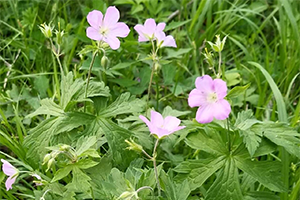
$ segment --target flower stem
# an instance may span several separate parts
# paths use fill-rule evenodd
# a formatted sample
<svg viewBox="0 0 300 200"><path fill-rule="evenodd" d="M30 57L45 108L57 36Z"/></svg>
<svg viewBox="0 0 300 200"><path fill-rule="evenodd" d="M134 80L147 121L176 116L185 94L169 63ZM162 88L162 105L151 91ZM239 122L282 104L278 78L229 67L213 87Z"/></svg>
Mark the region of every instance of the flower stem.
<svg viewBox="0 0 300 200"><path fill-rule="evenodd" d="M149 105L149 99L151 88L153 78L155 67L155 63L153 62L152 70L150 78L150 81L148 86L147 103L146 112L147 112Z"/></svg>
<svg viewBox="0 0 300 200"><path fill-rule="evenodd" d="M228 117L226 121L227 121L227 134L228 146L228 150L230 153L231 149L231 141L229 127L229 122Z"/></svg>
<svg viewBox="0 0 300 200"><path fill-rule="evenodd" d="M223 75L224 77L224 74L222 74L221 65L222 60L221 51L219 51L219 64L218 73L218 77L221 77Z"/></svg>
<svg viewBox="0 0 300 200"><path fill-rule="evenodd" d="M161 195L161 188L158 175L156 160L156 150L158 145L159 139L157 139L154 147L153 154L153 162L155 175L157 184L158 194L160 197Z"/></svg>
<svg viewBox="0 0 300 200"><path fill-rule="evenodd" d="M97 54L97 52L94 52L91 63L90 64L89 68L87 81L85 90L85 94L84 98L87 98L87 95L89 84L90 79L91 75L92 68L95 60L95 58ZM84 111L86 111L86 102L84 105Z"/></svg>

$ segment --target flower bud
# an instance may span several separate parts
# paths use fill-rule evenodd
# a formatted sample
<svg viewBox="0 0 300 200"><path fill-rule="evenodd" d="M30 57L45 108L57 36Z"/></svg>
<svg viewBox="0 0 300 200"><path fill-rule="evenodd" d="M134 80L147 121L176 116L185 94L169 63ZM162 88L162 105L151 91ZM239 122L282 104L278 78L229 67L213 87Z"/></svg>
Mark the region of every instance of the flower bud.
<svg viewBox="0 0 300 200"><path fill-rule="evenodd" d="M136 196L136 192L134 191L132 192L126 191L122 193L118 198L118 200L131 200L132 198L132 197Z"/></svg>
<svg viewBox="0 0 300 200"><path fill-rule="evenodd" d="M103 57L102 55L101 62L101 66L105 69L108 67L109 63L109 59L104 55Z"/></svg>
<svg viewBox="0 0 300 200"><path fill-rule="evenodd" d="M44 35L46 38L51 38L52 36L52 31L54 27L51 27L50 24L48 26L45 22L43 25L42 23L39 27L41 31Z"/></svg>
<svg viewBox="0 0 300 200"><path fill-rule="evenodd" d="M211 68L212 67L214 66L214 62L213 55L212 53L207 51L207 48L205 48L205 53L202 54L205 56L206 63L207 62Z"/></svg>
<svg viewBox="0 0 300 200"><path fill-rule="evenodd" d="M130 146L126 148L130 150L133 150L138 152L142 152L143 151L143 147L140 145L136 143L131 139L129 140L131 141L125 140L125 142Z"/></svg>
<svg viewBox="0 0 300 200"><path fill-rule="evenodd" d="M48 161L47 168L46 172L49 170L55 161L55 160L56 159L52 158Z"/></svg>
<svg viewBox="0 0 300 200"><path fill-rule="evenodd" d="M43 160L43 164L42 165L46 164L50 159L52 157L51 154L50 155L49 153L45 155Z"/></svg>
<svg viewBox="0 0 300 200"><path fill-rule="evenodd" d="M160 70L161 69L161 65L157 62L155 62L154 67L154 69L156 72Z"/></svg>

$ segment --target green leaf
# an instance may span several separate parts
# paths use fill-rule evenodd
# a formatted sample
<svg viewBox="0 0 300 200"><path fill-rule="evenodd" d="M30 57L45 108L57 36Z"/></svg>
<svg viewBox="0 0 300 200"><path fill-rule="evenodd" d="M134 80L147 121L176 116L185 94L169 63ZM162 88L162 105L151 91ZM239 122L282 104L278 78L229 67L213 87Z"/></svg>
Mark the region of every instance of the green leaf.
<svg viewBox="0 0 300 200"><path fill-rule="evenodd" d="M239 200L243 199L243 197L240 186L238 174L238 170L233 159L229 157L226 161L225 165L220 171L217 176L217 178L207 192L206 200Z"/></svg>
<svg viewBox="0 0 300 200"><path fill-rule="evenodd" d="M191 111L180 111L173 109L169 106L166 106L163 111L162 115L165 117L167 116L171 116L178 117L187 115L191 113Z"/></svg>
<svg viewBox="0 0 300 200"><path fill-rule="evenodd" d="M251 85L250 83L244 86L236 86L230 90L226 97L229 98L235 98L241 95L243 95L250 86Z"/></svg>
<svg viewBox="0 0 300 200"><path fill-rule="evenodd" d="M34 112L26 116L26 118L31 118L38 115L47 115L58 116L65 112L63 110L60 106L53 102L53 100L47 98L40 101L41 106Z"/></svg>
<svg viewBox="0 0 300 200"><path fill-rule="evenodd" d="M255 125L250 129L257 134L263 134L263 135L274 143L285 148L287 152L299 158L300 158L300 145L299 147L300 141L300 134L294 129L285 124L281 123L273 123L269 123L259 124Z"/></svg>
<svg viewBox="0 0 300 200"><path fill-rule="evenodd" d="M280 200L280 197L277 195L273 193L265 191L256 191L254 192L247 192L244 197L244 200Z"/></svg>
<svg viewBox="0 0 300 200"><path fill-rule="evenodd" d="M249 159L245 159L241 157L237 156L235 162L236 160L236 166L243 171L251 176L262 184L269 189L277 192L281 192L285 191L283 181L282 183L281 175L280 170L281 172L281 163L277 161L252 161Z"/></svg>
<svg viewBox="0 0 300 200"><path fill-rule="evenodd" d="M96 162L91 159L85 158L84 159L80 159L79 161L74 164L74 166L75 166L81 169L87 169L95 166L100 163L98 162Z"/></svg>
<svg viewBox="0 0 300 200"><path fill-rule="evenodd" d="M72 72L70 72L62 79L61 86L61 100L60 105L65 111L65 109L73 98L83 87L85 83L82 79L76 79L74 82Z"/></svg>
<svg viewBox="0 0 300 200"><path fill-rule="evenodd" d="M130 93L123 93L111 104L105 108L103 111L102 109L98 115L102 118L105 118L114 117L121 114L125 114L137 112L138 113L142 111L144 106L145 106L145 102L139 99L137 99L133 96L130 95Z"/></svg>
<svg viewBox="0 0 300 200"><path fill-rule="evenodd" d="M164 188L164 191L168 200L186 200L188 197L191 191L189 187L188 181L186 180L179 184L175 184L174 182L169 175L162 171L160 175L160 177L162 181L162 188Z"/></svg>
<svg viewBox="0 0 300 200"><path fill-rule="evenodd" d="M67 132L79 127L80 126L84 125L88 125L92 123L96 118L95 116L86 113L80 112L68 112L70 113L65 113L65 114L59 117L61 123L57 125L57 126L55 129L55 134L57 135L63 132Z"/></svg>
<svg viewBox="0 0 300 200"><path fill-rule="evenodd" d="M127 168L131 161L135 159L137 155L128 150L126 150L127 146L127 144L124 139L128 139L134 134L127 130L121 127L109 120L100 118L101 119L98 119L99 126L105 134L109 146L109 150L111 151L113 158L114 164L119 166L124 169Z"/></svg>
<svg viewBox="0 0 300 200"><path fill-rule="evenodd" d="M202 150L209 153L220 156L222 155L226 155L228 151L228 150L225 145L225 144L222 140L222 139L218 133L212 129L211 128L208 132L211 134L207 134L203 129L199 129L195 132L193 132L188 135L186 139L186 143L192 148Z"/></svg>
<svg viewBox="0 0 300 200"><path fill-rule="evenodd" d="M70 174L71 170L73 169L73 165L67 165L67 166L60 169L56 172L52 180L51 181L52 183L57 181L65 177Z"/></svg>
<svg viewBox="0 0 300 200"><path fill-rule="evenodd" d="M84 137L83 135L82 137L78 139L76 146L76 153L79 158L85 151L86 151L92 147L97 141L97 140L96 136Z"/></svg>
<svg viewBox="0 0 300 200"><path fill-rule="evenodd" d="M234 126L239 132L240 136L244 137L243 138L243 141L246 146L246 147L248 150L250 155L253 156L261 141L261 138L262 134L260 133L254 132L251 130L250 129L254 124L261 123L261 122L255 119L254 120L253 114L251 110L246 110L248 111L243 111L239 113L238 112L238 116Z"/></svg>
<svg viewBox="0 0 300 200"><path fill-rule="evenodd" d="M166 50L168 54L168 56L164 59L177 58L185 54L189 53L192 49L193 48L180 48L180 49L176 51L172 49L168 49Z"/></svg>
<svg viewBox="0 0 300 200"><path fill-rule="evenodd" d="M34 87L39 93L41 98L43 98L47 97L47 92L46 94L48 87L49 89L49 79L45 76L37 76L36 78L35 76L34 83Z"/></svg>
<svg viewBox="0 0 300 200"><path fill-rule="evenodd" d="M91 186L89 182L92 179L81 170L77 167L74 166L72 171L73 179L72 177L72 182L67 185L66 187L68 190L69 191L73 191L78 193L79 192L85 192L89 190L90 190Z"/></svg>
<svg viewBox="0 0 300 200"><path fill-rule="evenodd" d="M183 175L180 174L177 178L178 178L182 180L188 179L191 190L193 190L199 187L211 176L224 165L225 161L224 156L220 156L222 157L214 158L209 158L205 159L193 160L185 161L176 166L174 170L175 171L179 173L183 173Z"/></svg>

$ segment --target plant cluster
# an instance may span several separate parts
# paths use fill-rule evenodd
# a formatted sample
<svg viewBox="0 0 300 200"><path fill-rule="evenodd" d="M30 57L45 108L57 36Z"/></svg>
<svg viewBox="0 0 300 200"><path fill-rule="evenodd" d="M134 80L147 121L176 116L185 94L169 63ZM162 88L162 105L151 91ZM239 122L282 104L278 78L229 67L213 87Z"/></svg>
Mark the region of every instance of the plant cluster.
<svg viewBox="0 0 300 200"><path fill-rule="evenodd" d="M201 13L213 8L210 1L181 2L186 6L193 5L192 10L196 17L183 21L167 23L156 20L168 16L171 20L177 12L164 16L162 10L172 4L161 1L116 0L115 5L131 5L121 10L102 1L101 10L85 9L86 17L80 19L77 37L72 36L72 25L61 19L38 25L38 31L46 47L45 58L52 63L50 73L39 71L32 84L30 80L21 87L8 78L18 77L12 69L23 49L19 51L11 64L1 57L9 69L0 75L4 77L1 98L0 156L2 165L0 195L5 199L71 199L131 200L144 199L193 200L199 199L212 200L275 200L300 200L300 145L299 120L300 104L295 100L299 98L299 69L289 68L284 81L288 81L287 88L278 83L267 65L263 67L258 61L241 60L234 49L239 47L247 58L251 52L239 42L235 33L228 33L221 22L216 32L209 34L224 17L230 22L231 12L243 12L247 3L227 3L230 9L216 12L216 20L213 24L211 17L205 22ZM31 8L24 12L22 24L31 31L28 38L33 37L34 28L29 19L38 17L37 8ZM149 10L137 24L130 18L144 9ZM288 1L280 0L279 9L292 9ZM192 48L184 48L181 36L190 39ZM28 63L37 60L37 52L31 54L29 49ZM288 15L291 20L293 34L298 34L293 16ZM205 23L209 23L206 35L198 32ZM189 24L188 37L180 29ZM254 2L250 6L257 6L255 12L261 12L261 5ZM87 45L77 47L80 37ZM259 27L258 32L263 40L267 41ZM1 20L0 22L12 28L9 24ZM248 74L253 74L253 79L247 78ZM19 32L22 36L26 37L25 32ZM282 16L283 11L275 9ZM300 45L285 39L293 45ZM57 10L58 2L53 7ZM273 17L273 11L268 17ZM219 2L219 6L226 5Z"/></svg>

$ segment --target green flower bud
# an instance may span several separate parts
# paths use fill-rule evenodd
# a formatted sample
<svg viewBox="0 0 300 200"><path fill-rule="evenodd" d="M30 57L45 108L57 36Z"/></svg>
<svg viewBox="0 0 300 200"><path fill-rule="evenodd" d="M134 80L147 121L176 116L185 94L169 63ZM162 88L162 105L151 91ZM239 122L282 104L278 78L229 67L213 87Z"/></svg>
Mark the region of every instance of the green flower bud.
<svg viewBox="0 0 300 200"><path fill-rule="evenodd" d="M136 197L137 196L135 191L132 192L126 191L122 193L118 198L118 200L130 200L133 198L131 197Z"/></svg>
<svg viewBox="0 0 300 200"><path fill-rule="evenodd" d="M49 153L45 155L43 160L43 164L42 165L46 164L50 159L51 157L51 153L50 155Z"/></svg>
<svg viewBox="0 0 300 200"><path fill-rule="evenodd" d="M46 172L50 169L53 164L54 164L55 160L56 159L52 158L48 161L47 168Z"/></svg>
<svg viewBox="0 0 300 200"><path fill-rule="evenodd" d="M102 55L101 62L101 66L105 69L108 67L109 63L109 59L104 55L103 57Z"/></svg>
<svg viewBox="0 0 300 200"><path fill-rule="evenodd" d="M215 43L213 43L209 41L208 42L212 48L215 52L221 52L223 50L227 37L227 36L224 37L222 41L221 42L220 35L216 35L216 39L217 38Z"/></svg>
<svg viewBox="0 0 300 200"><path fill-rule="evenodd" d="M126 140L124 141L130 146L126 148L130 150L133 150L138 152L142 152L143 151L143 147L140 145L134 142L134 140L130 139L130 141Z"/></svg>

